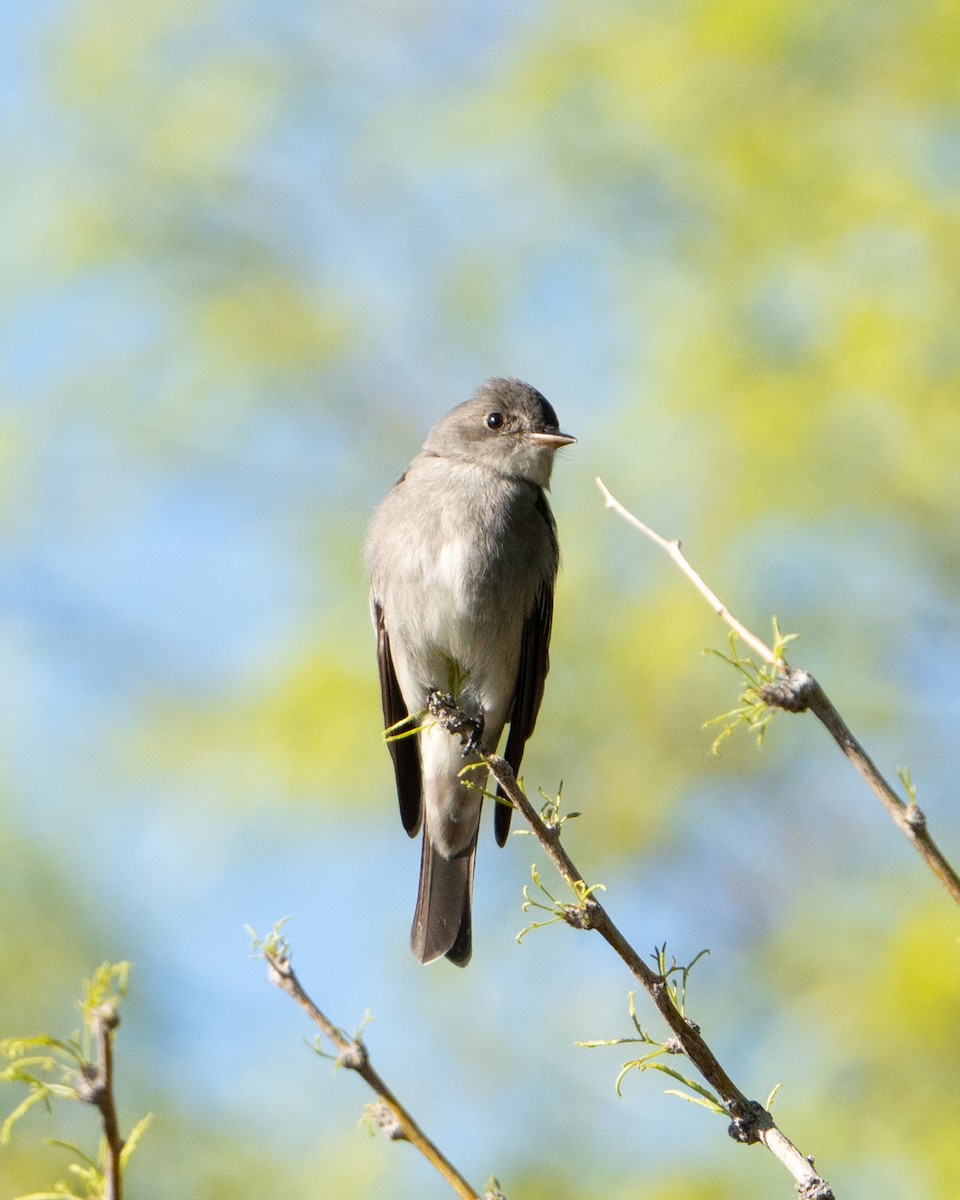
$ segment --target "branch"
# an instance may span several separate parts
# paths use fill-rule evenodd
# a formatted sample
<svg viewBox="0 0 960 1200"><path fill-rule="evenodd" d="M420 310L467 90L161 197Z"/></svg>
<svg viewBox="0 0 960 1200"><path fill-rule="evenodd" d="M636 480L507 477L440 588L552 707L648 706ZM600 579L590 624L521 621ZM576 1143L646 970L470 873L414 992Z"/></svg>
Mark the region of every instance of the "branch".
<svg viewBox="0 0 960 1200"><path fill-rule="evenodd" d="M498 783L500 796L519 810L576 899L576 904L559 906L559 916L574 928L596 930L614 950L648 994L674 1034L678 1046L715 1091L732 1120L728 1130L732 1138L745 1144L762 1143L786 1168L795 1179L798 1195L804 1200L834 1200L833 1190L815 1171L812 1164L778 1128L769 1111L757 1101L749 1100L730 1078L700 1034L700 1027L686 1016L679 998L671 991L668 974L653 971L629 943L595 895L597 887L590 887L560 841L561 818L548 823L538 814L518 784L514 771L507 761L478 744L474 733L469 736L472 747ZM428 697L428 712L442 728L465 743L470 720L451 696L433 692Z"/></svg>
<svg viewBox="0 0 960 1200"><path fill-rule="evenodd" d="M613 496L598 476L596 482L604 497L606 507L611 508L644 534L668 554L704 597L715 613L722 618L751 649L772 666L777 660L772 650L741 623L720 600L690 564L681 551L679 539L667 540L661 536L622 506Z"/></svg>
<svg viewBox="0 0 960 1200"><path fill-rule="evenodd" d="M71 1165L70 1172L81 1182L68 1185L60 1181L52 1191L34 1195L78 1198L74 1187L82 1186L84 1196L98 1200L122 1200L123 1175L151 1120L150 1113L138 1121L126 1138L121 1135L114 1096L114 1036L120 1023L119 1007L127 987L130 963L102 964L84 986L84 997L80 1004L84 1019L84 1032L66 1040L43 1033L23 1038L11 1038L0 1040L0 1055L11 1059L11 1065L0 1073L0 1080L23 1083L30 1089L28 1095L0 1126L0 1144L8 1140L16 1123L33 1107L41 1102L49 1108L51 1097L82 1102L98 1110L102 1131L97 1161L69 1142L54 1143L74 1153L80 1161Z"/></svg>
<svg viewBox="0 0 960 1200"><path fill-rule="evenodd" d="M368 1115L391 1139L408 1141L423 1155L462 1200L485 1200L471 1186L421 1129L404 1106L371 1065L366 1047L359 1036L349 1037L323 1014L303 988L292 967L287 943L276 932L264 942L255 938L254 946L268 964L268 978L298 1004L338 1051L337 1064L356 1072L377 1096L377 1104L369 1106Z"/></svg>
<svg viewBox="0 0 960 1200"><path fill-rule="evenodd" d="M483 756L503 795L524 817L555 867L573 892L578 902L563 908L563 919L574 928L596 930L618 955L648 994L674 1034L683 1052L721 1099L731 1120L728 1132L736 1140L745 1144L762 1143L793 1176L800 1200L833 1200L834 1194L830 1186L814 1171L812 1160L805 1157L777 1126L768 1110L757 1101L749 1100L730 1078L704 1040L697 1024L685 1016L676 1003L665 976L654 971L648 966L619 930L561 844L558 826L547 826L519 786L513 771L504 758L484 752Z"/></svg>
<svg viewBox="0 0 960 1200"><path fill-rule="evenodd" d="M103 1200L122 1200L122 1167L125 1142L120 1133L113 1090L113 1037L120 1022L116 998L111 998L90 1011L88 1017L96 1047L95 1061L83 1065L76 1087L77 1098L97 1108L100 1114L103 1131Z"/></svg>
<svg viewBox="0 0 960 1200"><path fill-rule="evenodd" d="M706 599L712 608L747 645L775 670L775 679L759 690L759 697L769 706L791 712L811 711L823 725L910 842L956 903L960 903L960 878L928 832L925 815L916 804L911 792L909 804L896 794L845 723L815 678L807 672L790 667L783 656L775 652L734 617L682 554L678 540L667 541L625 509L598 477L596 481L604 497L606 507L611 508L666 552Z"/></svg>

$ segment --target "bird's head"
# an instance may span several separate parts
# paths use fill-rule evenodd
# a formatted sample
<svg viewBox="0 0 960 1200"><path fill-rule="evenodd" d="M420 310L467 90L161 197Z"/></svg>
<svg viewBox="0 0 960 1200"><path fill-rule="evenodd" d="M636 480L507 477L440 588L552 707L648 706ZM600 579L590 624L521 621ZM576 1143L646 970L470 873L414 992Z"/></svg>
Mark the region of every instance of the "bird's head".
<svg viewBox="0 0 960 1200"><path fill-rule="evenodd" d="M531 386L514 378L492 378L481 386L470 399L444 416L431 431L423 447L425 453L447 458L459 458L510 477L522 478L544 487L548 486L556 450L577 440L573 437L561 432L554 409L541 393Z"/></svg>

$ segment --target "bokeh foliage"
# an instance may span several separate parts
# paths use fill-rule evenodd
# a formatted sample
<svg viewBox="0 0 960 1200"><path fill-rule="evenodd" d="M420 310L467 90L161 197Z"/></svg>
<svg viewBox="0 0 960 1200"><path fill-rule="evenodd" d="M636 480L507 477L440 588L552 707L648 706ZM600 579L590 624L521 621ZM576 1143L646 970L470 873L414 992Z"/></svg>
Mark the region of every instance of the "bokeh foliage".
<svg viewBox="0 0 960 1200"><path fill-rule="evenodd" d="M509 1114L465 1129L426 1087L417 1114L477 1180L495 1170L512 1199L550 1194L720 1196L787 1193L785 1179L637 1080L610 1116L616 1063L575 1057L573 1039L617 1034L626 982L556 929L524 943L530 968L506 958L528 849L480 863L504 907L480 913L489 951L466 978L410 972L403 944L414 866L393 887L391 847L405 853L382 746L359 547L368 513L438 415L486 375L512 371L541 386L581 443L558 460L554 493L564 552L550 687L524 773L585 813L569 835L626 907L640 942L714 951L690 999L757 1095L784 1082L778 1116L846 1196L870 1196L878 1178L905 1179L904 1195L946 1200L957 1193L956 917L816 728L780 718L761 757L744 741L712 760L701 722L730 706L737 682L698 650L723 643L723 631L663 560L601 508L593 475L684 548L740 616L764 634L772 612L890 776L907 761L936 834L957 861L956 671L960 668L960 350L960 10L954 2L568 3L475 6L438 0L329 6L212 0L72 0L7 11L0 121L3 353L0 363L0 544L5 560L0 632L10 706L5 716L0 1031L55 1028L80 979L105 957L143 962L143 1000L123 1028L130 1110L159 1112L130 1177L134 1194L299 1195L323 1180L346 1195L424 1194L424 1178L391 1148L358 1139L342 1081L285 1072L225 1046L260 993L201 971L208 939L243 972L242 943L198 915L226 908L236 929L285 915L249 912L305 846L316 871L292 879L299 908L357 909L352 945L326 923L304 954L342 952L343 1004L407 1017L381 1035L396 1051L396 1086L427 1071L465 1072L464 1108ZM56 1177L18 1145L0 1159L0 1180L9 1193ZM591 1096L594 1118L556 1112L555 1095ZM479 1014L465 1051L451 1011ZM552 1013L521 1039L513 1011ZM611 1007L603 1010L578 976L592 969ZM200 930L174 925L194 894ZM282 1038L291 1014L268 1009ZM301 1112L325 1102L306 1134Z"/></svg>

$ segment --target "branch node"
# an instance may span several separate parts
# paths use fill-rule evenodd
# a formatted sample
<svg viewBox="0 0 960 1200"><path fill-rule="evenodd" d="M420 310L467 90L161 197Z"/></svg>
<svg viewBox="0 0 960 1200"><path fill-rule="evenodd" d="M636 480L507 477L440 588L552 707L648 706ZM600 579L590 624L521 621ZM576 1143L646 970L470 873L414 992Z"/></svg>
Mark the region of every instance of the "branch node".
<svg viewBox="0 0 960 1200"><path fill-rule="evenodd" d="M545 834L550 843L555 845L559 843L561 832L561 827L558 822L551 820L543 820Z"/></svg>
<svg viewBox="0 0 960 1200"><path fill-rule="evenodd" d="M800 1200L835 1200L834 1193L829 1184L819 1176L815 1175L797 1187L797 1194ZM808 1157L808 1161L813 1167L813 1160Z"/></svg>
<svg viewBox="0 0 960 1200"><path fill-rule="evenodd" d="M106 1082L103 1072L99 1066L91 1063L84 1063L78 1075L74 1087L77 1098L82 1102L98 1107L102 1103L106 1088Z"/></svg>
<svg viewBox="0 0 960 1200"><path fill-rule="evenodd" d="M289 956L282 958L270 953L264 955L268 969L268 978L271 983L283 989L285 984L292 978L292 968Z"/></svg>
<svg viewBox="0 0 960 1200"><path fill-rule="evenodd" d="M907 825L915 834L926 833L926 818L924 812L915 804L910 804L905 807L904 818Z"/></svg>
<svg viewBox="0 0 960 1200"><path fill-rule="evenodd" d="M366 1068L369 1062L367 1051L363 1042L358 1039L349 1043L337 1058L337 1065L351 1070L360 1071Z"/></svg>
<svg viewBox="0 0 960 1200"><path fill-rule="evenodd" d="M597 906L596 902L588 897L579 905L564 905L562 911L564 921L573 928L583 930L589 930L594 928L594 917Z"/></svg>
<svg viewBox="0 0 960 1200"><path fill-rule="evenodd" d="M93 1009L90 1015L91 1019L105 1031L114 1031L120 1024L120 1018L116 1000L113 998Z"/></svg>
<svg viewBox="0 0 960 1200"><path fill-rule="evenodd" d="M436 688L427 693L427 708L429 713L446 732L459 737L463 750L463 756L467 757L481 747L482 737L484 730L484 716L481 711L476 717L469 717L459 705L451 693L442 693Z"/></svg>
<svg viewBox="0 0 960 1200"><path fill-rule="evenodd" d="M798 713L807 711L818 686L813 676L805 670L788 667L784 664L778 671L775 679L759 689L759 698L770 707L779 708L789 712Z"/></svg>
<svg viewBox="0 0 960 1200"><path fill-rule="evenodd" d="M366 1107L365 1118L379 1128L391 1141L409 1141L408 1135L402 1126L396 1114L385 1101L381 1100Z"/></svg>
<svg viewBox="0 0 960 1200"><path fill-rule="evenodd" d="M769 1121L769 1117L763 1106L758 1101L749 1101L745 1104L735 1103L729 1105L733 1118L728 1128L728 1134L734 1140L746 1145L754 1144L760 1141L760 1131Z"/></svg>

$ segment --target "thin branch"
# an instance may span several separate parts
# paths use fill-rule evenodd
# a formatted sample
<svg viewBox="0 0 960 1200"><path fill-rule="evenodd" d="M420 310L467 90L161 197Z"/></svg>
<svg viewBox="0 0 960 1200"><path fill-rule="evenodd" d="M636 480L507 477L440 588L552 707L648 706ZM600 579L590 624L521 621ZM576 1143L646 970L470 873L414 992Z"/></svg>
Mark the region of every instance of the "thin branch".
<svg viewBox="0 0 960 1200"><path fill-rule="evenodd" d="M96 1103L101 1115L105 1142L104 1171L104 1200L122 1200L121 1157L125 1143L120 1133L113 1090L113 1038L120 1021L115 1004L108 1002L98 1007L91 1015L94 1027L101 1082L100 1094Z"/></svg>
<svg viewBox="0 0 960 1200"><path fill-rule="evenodd" d="M774 652L735 617L694 569L681 551L681 542L677 539L669 540L664 538L623 507L608 490L599 476L595 481L604 497L606 507L611 508L665 551L705 598L714 612L724 620L751 649L772 666L777 662Z"/></svg>
<svg viewBox="0 0 960 1200"><path fill-rule="evenodd" d="M120 1134L113 1089L113 1039L120 1022L117 999L110 998L88 1012L87 1017L95 1043L95 1061L83 1064L75 1089L78 1099L93 1106L99 1111L103 1130L103 1200L122 1200L122 1172L125 1141Z"/></svg>
<svg viewBox="0 0 960 1200"><path fill-rule="evenodd" d="M810 710L825 727L839 747L883 805L905 837L911 842L924 861L956 902L960 904L960 879L929 833L924 812L913 802L905 803L893 790L847 725L814 677L808 673L784 665L777 681L762 690L761 697L769 704L792 711Z"/></svg>
<svg viewBox="0 0 960 1200"><path fill-rule="evenodd" d="M679 540L667 541L624 508L599 478L595 481L604 496L606 507L611 508L665 551L707 600L711 607L745 643L776 670L776 680L760 690L760 698L771 707L793 712L811 711L823 725L933 873L938 878L954 901L960 904L960 878L928 832L925 815L911 798L909 804L898 796L845 723L815 678L807 672L793 668L735 618L681 553Z"/></svg>
<svg viewBox="0 0 960 1200"><path fill-rule="evenodd" d="M588 885L561 843L558 828L545 824L517 783L513 770L504 758L484 752L484 758L502 793L524 817L555 867L573 892L578 902L564 907L563 919L575 928L596 930L618 955L649 995L674 1034L684 1053L722 1100L731 1119L729 1135L744 1144L761 1143L781 1162L795 1180L797 1193L804 1200L833 1200L834 1194L829 1185L817 1174L810 1159L804 1156L777 1126L768 1110L758 1102L750 1100L734 1083L703 1039L698 1025L683 1014L672 997L667 978L651 969L626 939Z"/></svg>
<svg viewBox="0 0 960 1200"><path fill-rule="evenodd" d="M330 1022L302 987L293 969L283 939L278 939L275 947L269 943L258 943L257 948L267 963L269 979L299 1005L338 1051L338 1064L356 1072L378 1097L378 1102L367 1110L371 1119L384 1130L391 1139L409 1141L428 1161L462 1200L483 1200L417 1124L404 1106L371 1065L366 1047L358 1035L352 1039Z"/></svg>
<svg viewBox="0 0 960 1200"><path fill-rule="evenodd" d="M51 1098L78 1101L98 1110L102 1133L97 1161L74 1145L60 1140L53 1142L77 1155L81 1162L72 1164L70 1169L82 1182L84 1194L104 1200L122 1200L123 1173L150 1124L152 1113L142 1117L125 1138L121 1135L114 1096L114 1038L120 1023L119 1006L126 993L130 964L104 962L84 984L84 996L80 1004L85 1030L65 1040L43 1033L27 1037L0 1039L0 1055L11 1059L11 1065L0 1074L0 1079L27 1084L29 1093L0 1126L0 1143L7 1141L15 1124L38 1102L49 1106ZM52 1192L35 1195L76 1196L72 1187L60 1182Z"/></svg>

